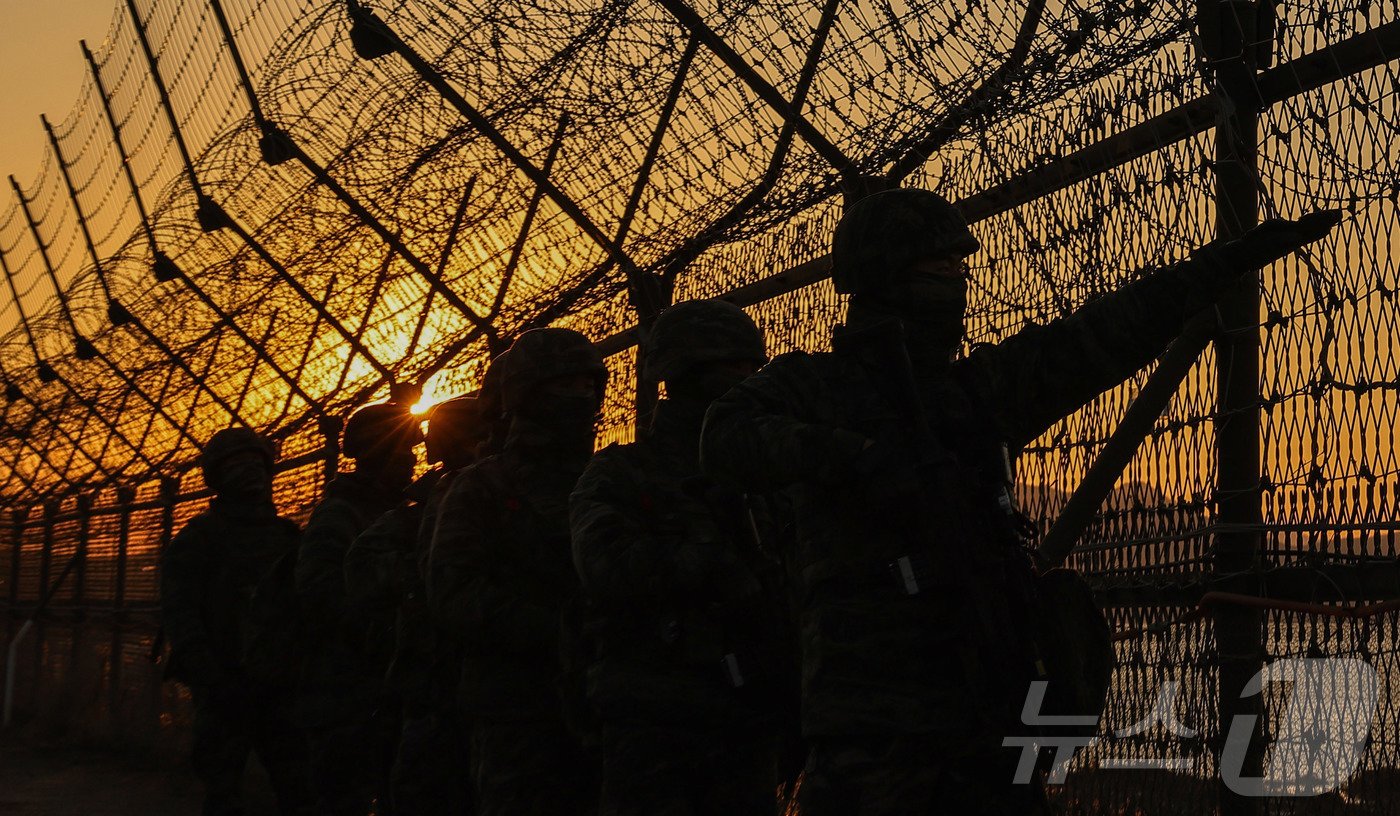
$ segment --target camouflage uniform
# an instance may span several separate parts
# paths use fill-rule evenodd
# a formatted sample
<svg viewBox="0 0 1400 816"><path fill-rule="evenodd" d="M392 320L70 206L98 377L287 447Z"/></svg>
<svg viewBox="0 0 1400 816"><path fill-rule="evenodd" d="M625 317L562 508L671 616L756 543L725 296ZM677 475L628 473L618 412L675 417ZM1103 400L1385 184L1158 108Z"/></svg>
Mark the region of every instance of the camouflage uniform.
<svg viewBox="0 0 1400 816"><path fill-rule="evenodd" d="M1045 326L1034 326L952 362L951 349L906 338L961 336L961 307L944 310L958 325L921 326L918 315L898 318L898 305L867 301L899 289L901 273L920 258L961 257L977 247L954 210L931 193L903 190L858 202L838 228L833 257L837 291L855 292L847 325L836 330L830 353L783 355L711 406L701 450L705 472L723 483L761 491L789 489L796 505L797 539L792 566L800 575L804 734L814 743L802 794L804 816L941 812L1023 814L1037 807L1030 787L1009 784L1015 757L998 748L1004 735L1024 732L1018 716L1032 672L1033 645L1027 632L1035 604L1030 562L1010 524L1009 451L1017 451L1061 418L1150 362L1179 331L1189 316L1234 281L1257 255L1211 248L1190 261L1154 272ZM946 282L922 280L911 284L935 291Z"/></svg>
<svg viewBox="0 0 1400 816"><path fill-rule="evenodd" d="M646 437L634 444L608 447L593 458L570 498L574 561L583 583L590 633L598 656L587 672L588 694L602 724L603 789L600 812L609 816L768 816L774 812L779 715L796 696L794 654L785 641L779 564L765 557L754 538L756 518L742 495L719 488L700 474L698 456L701 425L708 399L662 400ZM691 301L664 311L644 346L644 360L653 379L668 381L668 391L707 352L715 359L751 359L755 368L764 358L761 336L743 311L727 304Z"/></svg>
<svg viewBox="0 0 1400 816"><path fill-rule="evenodd" d="M445 486L443 469L435 469L419 479L407 493L408 498L378 519L356 539L345 559L347 601L354 607L393 617L394 627L375 651L384 657L375 666L387 676L388 686L402 706L402 729L391 780L394 809L401 816L466 813L469 797L462 771L466 764L466 738L456 718L454 692L461 665L455 650L443 641L429 617L421 571L420 532L429 507L440 501L439 488Z"/></svg>
<svg viewBox="0 0 1400 816"><path fill-rule="evenodd" d="M347 554L345 564L347 596L351 606L395 615L395 627L385 644L392 652L392 661L384 667L389 687L402 704L402 728L391 777L393 805L398 816L437 816L465 814L471 811L470 785L463 771L468 765L466 730L456 712L455 690L460 670L460 653L438 630L427 608L423 570L437 509L455 471L475 461L492 432L498 410L494 393L485 388L481 397L457 397L436 405L427 416L428 430L424 438L427 461L438 465L405 491L405 500L378 519L357 538Z"/></svg>
<svg viewBox="0 0 1400 816"><path fill-rule="evenodd" d="M326 816L363 816L377 799L380 814L389 811L389 776L399 732L398 703L387 692L383 673L392 654L393 611L384 608L368 609L352 604L347 596L345 562L352 544L374 521L397 505L404 485L389 483L373 468L366 468L362 443L345 444L346 454L359 456L356 472L340 474L330 483L306 525L295 571L298 600L309 625L309 649L302 675L298 712L311 740L313 778ZM383 432L388 436L416 433L416 422L402 408L397 415L385 409L385 421L404 423ZM346 431L347 442L356 428L353 414Z"/></svg>
<svg viewBox="0 0 1400 816"><path fill-rule="evenodd" d="M440 625L460 642L465 653L458 697L470 731L471 774L479 813L488 816L503 814L584 814L596 800L596 785L588 759L567 727L560 702L560 611L579 586L569 553L567 497L592 450L592 424L599 406L605 370L589 343L574 331L544 328L522 334L510 351L510 368L502 385L504 409L513 416L502 451L458 472L444 496L437 518L429 560L429 602ZM548 397L539 389L552 378L581 373L596 378L596 392L577 405Z"/></svg>
<svg viewBox="0 0 1400 816"><path fill-rule="evenodd" d="M241 783L249 752L255 750L271 778L282 813L308 813L314 801L310 791L305 739L290 721L293 690L250 676L245 669L246 614L250 594L280 559L295 552L299 534L294 522L278 516L268 496L249 501L221 494L176 535L161 558L161 622L173 648L167 674L190 687L194 704L193 764L207 791L203 811L207 816L242 813ZM243 449L259 451L271 465L271 447L247 430L221 431L206 449L206 454L232 439L224 455ZM206 457L206 478L217 491L219 462Z"/></svg>

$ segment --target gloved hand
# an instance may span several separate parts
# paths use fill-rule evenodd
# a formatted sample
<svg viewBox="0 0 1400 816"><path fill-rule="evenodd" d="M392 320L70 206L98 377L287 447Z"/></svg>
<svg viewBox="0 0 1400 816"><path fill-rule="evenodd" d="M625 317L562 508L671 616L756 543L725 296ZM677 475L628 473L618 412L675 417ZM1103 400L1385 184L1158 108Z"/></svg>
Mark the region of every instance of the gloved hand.
<svg viewBox="0 0 1400 816"><path fill-rule="evenodd" d="M1251 229L1238 239L1214 246L1224 263L1239 271L1260 268L1288 255L1328 234L1342 219L1343 211L1339 209L1314 211L1296 220L1270 219Z"/></svg>
<svg viewBox="0 0 1400 816"><path fill-rule="evenodd" d="M1186 286L1183 318L1194 314L1214 304L1243 276L1288 255L1326 235L1341 220L1342 210L1323 210L1308 214L1297 220L1271 219L1251 229L1238 239L1230 241L1215 241L1196 250L1189 261L1164 271L1177 277Z"/></svg>

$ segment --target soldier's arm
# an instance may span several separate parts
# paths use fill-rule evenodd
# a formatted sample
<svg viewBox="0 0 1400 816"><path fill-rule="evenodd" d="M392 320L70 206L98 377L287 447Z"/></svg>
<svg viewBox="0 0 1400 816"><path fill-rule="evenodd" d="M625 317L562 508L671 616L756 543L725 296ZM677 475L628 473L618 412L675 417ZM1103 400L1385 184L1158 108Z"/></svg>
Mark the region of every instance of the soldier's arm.
<svg viewBox="0 0 1400 816"><path fill-rule="evenodd" d="M302 535L295 572L297 596L303 612L312 623L324 626L332 625L339 621L345 609L346 598L344 572L345 553L356 534L352 513L341 506L342 500L333 498L321 503L313 512Z"/></svg>
<svg viewBox="0 0 1400 816"><path fill-rule="evenodd" d="M556 609L524 596L502 573L498 548L510 546L510 542L495 540L480 522L488 516L486 504L496 499L479 490L470 471L456 477L439 506L428 558L428 601L435 619L445 631L465 640L528 653L539 653L542 645L557 642L560 618Z"/></svg>
<svg viewBox="0 0 1400 816"><path fill-rule="evenodd" d="M1154 360L1181 331L1201 297L1193 290L1188 262L1159 270L1091 302L1071 314L1044 325L1027 327L998 345L977 350L958 369L996 415L1001 430L1013 447L1019 448L1099 394L1121 382Z"/></svg>
<svg viewBox="0 0 1400 816"><path fill-rule="evenodd" d="M663 599L688 588L678 570L675 555L678 537L658 529L642 517L647 513L644 484L639 483L633 464L617 448L598 452L584 471L570 498L571 539L573 560L587 598L592 603L611 608L623 607L639 601Z"/></svg>
<svg viewBox="0 0 1400 816"><path fill-rule="evenodd" d="M181 667L182 679L195 685L215 685L221 678L222 671L214 657L202 614L202 602L208 591L211 543L200 531L199 522L194 522L183 529L172 540L162 555L160 579L161 620L164 631L172 646L173 658Z"/></svg>
<svg viewBox="0 0 1400 816"><path fill-rule="evenodd" d="M397 607L414 575L413 540L417 533L416 515L411 505L403 504L383 514L355 539L346 554L344 564L346 601L353 606L380 609Z"/></svg>
<svg viewBox="0 0 1400 816"><path fill-rule="evenodd" d="M1340 221L1340 211L1320 211L1294 221L1275 219L1256 227L1236 241L1214 243L1200 249L1188 260L1154 271L1054 322L1025 330L998 345L975 353L960 367L970 386L989 402L1009 443L1018 448L1041 434L1055 422L1150 363L1178 335L1192 316L1221 298L1240 278L1322 237Z"/></svg>
<svg viewBox="0 0 1400 816"><path fill-rule="evenodd" d="M800 481L825 481L846 469L867 441L861 435L835 427L833 419L822 410L832 403L807 355L796 353L780 356L713 403L707 413L701 443L701 467L711 479L752 492L774 492Z"/></svg>

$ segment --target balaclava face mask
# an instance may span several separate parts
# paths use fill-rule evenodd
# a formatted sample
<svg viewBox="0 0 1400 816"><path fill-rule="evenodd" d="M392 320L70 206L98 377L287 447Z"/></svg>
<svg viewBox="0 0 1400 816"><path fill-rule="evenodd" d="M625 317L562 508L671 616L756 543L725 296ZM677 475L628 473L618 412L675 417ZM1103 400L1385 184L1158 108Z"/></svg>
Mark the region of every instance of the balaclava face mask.
<svg viewBox="0 0 1400 816"><path fill-rule="evenodd" d="M965 322L968 282L965 276L913 273L893 283L879 292L854 295L851 301L852 319L858 321L868 314L897 318L903 322L912 357L947 362L959 348L965 335Z"/></svg>
<svg viewBox="0 0 1400 816"><path fill-rule="evenodd" d="M744 380L757 369L757 365L749 364L714 362L694 365L683 371L681 376L673 378L666 383L668 399L706 407Z"/></svg>
<svg viewBox="0 0 1400 816"><path fill-rule="evenodd" d="M394 449L391 445L381 450L374 450L370 455L357 460L356 469L369 475L374 482L389 491L396 492L403 490L412 482L416 463L416 458L411 448Z"/></svg>
<svg viewBox="0 0 1400 816"><path fill-rule="evenodd" d="M218 496L228 501L243 504L258 504L270 502L272 494L272 480L270 471L265 460L258 456L234 456L219 465L215 471L215 478L212 487Z"/></svg>
<svg viewBox="0 0 1400 816"><path fill-rule="evenodd" d="M515 411L516 422L525 424L518 431L528 430L527 436L538 439L564 458L591 455L595 435L595 427L602 403L597 392L590 393L576 388L559 387L546 383L534 389ZM517 438L525 439L516 433Z"/></svg>

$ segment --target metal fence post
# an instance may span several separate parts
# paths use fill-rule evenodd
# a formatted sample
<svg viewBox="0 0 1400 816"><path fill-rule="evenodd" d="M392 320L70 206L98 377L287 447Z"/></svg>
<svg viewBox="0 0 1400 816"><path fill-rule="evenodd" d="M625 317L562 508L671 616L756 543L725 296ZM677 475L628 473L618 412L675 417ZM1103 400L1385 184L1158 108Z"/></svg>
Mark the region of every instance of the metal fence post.
<svg viewBox="0 0 1400 816"><path fill-rule="evenodd" d="M1261 288L1257 273L1245 276L1220 304L1221 334L1216 340L1217 419L1216 423L1217 523L1228 531L1215 534L1217 578L1241 576L1235 591L1258 595L1259 526L1262 522L1259 387L1261 345L1259 335ZM1256 86L1257 48L1255 42L1256 2L1219 0L1201 5L1201 37L1214 70L1218 91L1228 97L1216 130L1217 238L1237 237L1258 223L1258 115L1261 100ZM1222 742L1239 717L1254 716L1249 749L1238 772L1241 777L1257 777L1261 773L1265 748L1260 694L1241 697L1245 684L1259 672L1263 662L1262 615L1259 610L1230 605L1215 607L1215 637L1219 654L1218 719ZM1220 812L1226 816L1243 816L1260 812L1261 800L1234 794L1221 779L1219 784Z"/></svg>
<svg viewBox="0 0 1400 816"><path fill-rule="evenodd" d="M318 428L325 438L324 448L323 479L323 488L333 480L338 473L340 449L340 434L343 427L343 420L338 417L328 415L321 418L318 423Z"/></svg>
<svg viewBox="0 0 1400 816"><path fill-rule="evenodd" d="M121 710L121 692L123 685L124 665L122 644L125 625L125 593L131 524L132 506L135 499L135 492L130 486L121 486L115 491L119 507L117 548L115 556L112 604L112 623L109 648L108 699L109 720L115 720Z"/></svg>
<svg viewBox="0 0 1400 816"><path fill-rule="evenodd" d="M29 514L29 507L15 507L11 512L12 546L8 595L8 605L12 611L18 603L19 586L22 564L22 548L25 525Z"/></svg>
<svg viewBox="0 0 1400 816"><path fill-rule="evenodd" d="M71 618L69 677L65 681L65 686L76 687L83 673L82 655L88 635L86 623L88 615L85 607L87 559L91 533L91 511L93 496L89 492L77 495L75 511L77 526L72 572L72 596L73 614Z"/></svg>

